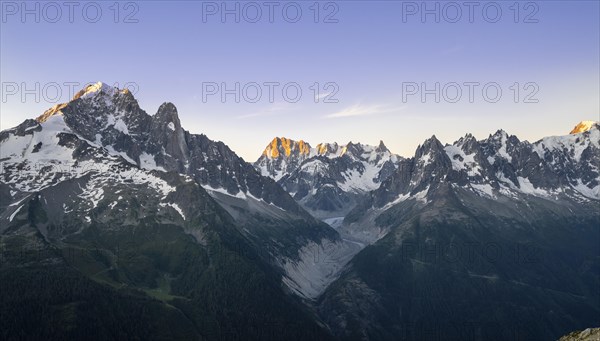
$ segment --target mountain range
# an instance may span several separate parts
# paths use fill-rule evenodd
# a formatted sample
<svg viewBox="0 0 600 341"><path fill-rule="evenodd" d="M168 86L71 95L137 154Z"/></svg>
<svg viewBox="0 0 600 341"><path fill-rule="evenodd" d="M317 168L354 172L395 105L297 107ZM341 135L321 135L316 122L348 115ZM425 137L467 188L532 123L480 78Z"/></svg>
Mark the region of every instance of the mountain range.
<svg viewBox="0 0 600 341"><path fill-rule="evenodd" d="M335 143L320 143L314 148L302 140L296 141L285 138L275 138L266 148L259 159L254 164L255 168L263 175L273 178L303 207L314 216L320 218L331 218L345 215L358 202L360 197L366 193L379 187L380 183L393 173L402 158L390 152L381 140L378 147L349 142L345 145L339 145Z"/></svg>
<svg viewBox="0 0 600 341"><path fill-rule="evenodd" d="M398 334L407 333L416 339L428 338L432 335L446 339L553 339L577 325L594 325L600 315L599 305L600 263L600 197L599 193L600 125L594 124L589 130L573 135L545 138L535 143L523 142L501 130L479 142L469 134L450 145L443 146L434 135L417 148L414 157L401 161L397 171L346 216L338 230L344 235L371 244L352 259L339 279L335 281L319 299L319 309L330 327L345 338L396 339Z"/></svg>
<svg viewBox="0 0 600 341"><path fill-rule="evenodd" d="M52 107L37 118L0 132L0 305L0 328L3 339L44 338L244 339L449 340L555 339L573 330L589 328L600 318L600 123L582 121L569 135L548 137L531 144L501 130L480 141L469 134L451 144L444 145L434 136L423 142L409 159L394 154L384 145L321 143L312 148L309 143L280 137L272 140L257 161L250 165L223 143L183 130L175 105L164 102L153 116L146 113L130 92L98 83L80 90L71 101Z"/></svg>

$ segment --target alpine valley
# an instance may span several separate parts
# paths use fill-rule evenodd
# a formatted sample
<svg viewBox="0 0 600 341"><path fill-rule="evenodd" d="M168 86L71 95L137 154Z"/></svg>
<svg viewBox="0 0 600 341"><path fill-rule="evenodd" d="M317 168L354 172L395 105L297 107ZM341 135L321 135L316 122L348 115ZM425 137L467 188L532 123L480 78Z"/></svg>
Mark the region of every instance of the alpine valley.
<svg viewBox="0 0 600 341"><path fill-rule="evenodd" d="M358 340L553 340L574 331L597 326L600 316L600 123L583 121L567 135L548 137L531 144L501 130L480 141L469 134L451 144L444 145L434 136L423 142L409 159L393 154L381 141L376 147L355 142L310 144L281 137L273 139L256 162L249 164L223 143L183 130L174 104L164 102L153 116L144 111L130 92L98 82L81 90L73 99L0 134L0 339L7 339Z"/></svg>

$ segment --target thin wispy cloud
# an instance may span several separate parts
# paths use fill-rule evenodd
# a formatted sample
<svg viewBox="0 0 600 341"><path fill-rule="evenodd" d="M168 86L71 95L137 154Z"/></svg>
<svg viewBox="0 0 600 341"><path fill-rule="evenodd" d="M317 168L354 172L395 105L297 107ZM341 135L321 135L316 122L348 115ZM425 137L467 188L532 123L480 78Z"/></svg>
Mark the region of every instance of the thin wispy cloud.
<svg viewBox="0 0 600 341"><path fill-rule="evenodd" d="M350 107L344 109L335 113L324 116L324 118L342 118L355 117L368 116L388 113L395 112L403 110L406 106L395 107L387 105L367 105L357 104Z"/></svg>
<svg viewBox="0 0 600 341"><path fill-rule="evenodd" d="M325 98L330 95L331 95L331 92L327 93L321 94L320 93L317 97L318 100Z"/></svg>

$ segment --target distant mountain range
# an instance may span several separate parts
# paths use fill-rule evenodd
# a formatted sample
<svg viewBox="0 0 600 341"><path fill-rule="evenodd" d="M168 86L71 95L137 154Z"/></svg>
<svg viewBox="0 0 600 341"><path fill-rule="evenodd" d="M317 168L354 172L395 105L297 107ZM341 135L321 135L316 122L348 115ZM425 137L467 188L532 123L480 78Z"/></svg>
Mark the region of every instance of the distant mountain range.
<svg viewBox="0 0 600 341"><path fill-rule="evenodd" d="M481 141L469 134L445 146L434 136L422 143L410 159L395 155L384 145L322 143L313 147L307 142L275 137L254 164L248 164L223 143L183 130L174 104L164 103L153 116L144 112L130 92L98 83L81 90L71 101L52 107L40 116L0 133L0 334L3 339L31 338L140 339L231 339L456 340L555 339L572 331L593 326L600 318L600 123L582 121L569 135L545 138L531 144L501 130Z"/></svg>
<svg viewBox="0 0 600 341"><path fill-rule="evenodd" d="M303 141L295 141L284 138L275 138L266 148L261 156L253 165L262 175L271 177L275 180L297 201L307 210L317 217L322 218L329 218L343 216L351 209L364 194L379 187L380 183L393 173L402 158L390 152L381 141L378 147L349 142L346 146L335 143L322 143L313 148Z"/></svg>

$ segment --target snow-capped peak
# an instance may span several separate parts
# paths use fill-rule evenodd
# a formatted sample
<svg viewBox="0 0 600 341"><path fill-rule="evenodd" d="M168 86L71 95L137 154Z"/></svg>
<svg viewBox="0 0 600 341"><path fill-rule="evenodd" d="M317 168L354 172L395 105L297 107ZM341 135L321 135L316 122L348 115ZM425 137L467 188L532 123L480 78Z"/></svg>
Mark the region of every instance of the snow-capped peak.
<svg viewBox="0 0 600 341"><path fill-rule="evenodd" d="M576 125L571 131L570 134L576 134L588 131L591 129L596 125L596 126L600 124L600 122L594 121L582 121Z"/></svg>
<svg viewBox="0 0 600 341"><path fill-rule="evenodd" d="M112 96L119 91L119 89L102 82L98 82L93 84L88 85L74 96L73 100L80 98L85 98L92 97L98 94L102 94L102 93L107 95Z"/></svg>
<svg viewBox="0 0 600 341"><path fill-rule="evenodd" d="M425 140L422 144L418 146L414 156L418 159L425 155L433 155L431 154L440 155L444 152L444 147L434 134L433 136Z"/></svg>
<svg viewBox="0 0 600 341"><path fill-rule="evenodd" d="M39 122L44 122L54 115L62 115L62 110L71 103L79 99L91 99L102 102L107 106L111 106L113 103L113 97L117 94L122 94L126 95L131 94L128 89L123 89L121 90L115 87L102 82L98 82L86 86L75 94L71 101L58 104L45 111L43 114L35 119Z"/></svg>

